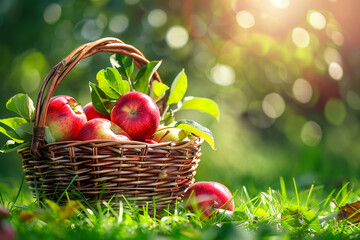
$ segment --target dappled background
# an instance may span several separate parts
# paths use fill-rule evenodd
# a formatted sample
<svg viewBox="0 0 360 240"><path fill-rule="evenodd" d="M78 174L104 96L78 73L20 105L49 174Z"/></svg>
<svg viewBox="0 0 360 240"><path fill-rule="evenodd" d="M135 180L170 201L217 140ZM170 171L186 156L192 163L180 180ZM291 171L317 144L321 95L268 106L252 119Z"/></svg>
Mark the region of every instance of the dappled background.
<svg viewBox="0 0 360 240"><path fill-rule="evenodd" d="M150 60L163 60L159 72L164 82L170 83L183 67L189 79L188 95L213 98L218 104L221 111L220 121L194 112L186 112L177 118L192 118L211 129L215 135L216 151L205 144L196 179L222 182L234 190L242 186L261 188L278 185L280 175L288 181L294 176L299 186L305 187L311 184L338 186L349 180L356 185L360 163L360 112L360 38L358 29L360 2L356 0L341 1L331 0L304 0L300 1L282 0L223 0L219 1L199 0L142 1L138 0L39 1L1 0L0 5L0 73L2 78L0 84L0 118L14 116L5 109L6 101L18 92L28 93L35 102L42 81L51 68L81 44L108 36L116 37L138 48ZM71 95L84 105L90 100L88 81L95 81L96 72L110 65L109 55L102 53L82 61L65 79L56 93ZM21 162L16 153L0 155L0 182L18 184L22 179ZM6 143L6 137L0 136L1 144Z"/></svg>

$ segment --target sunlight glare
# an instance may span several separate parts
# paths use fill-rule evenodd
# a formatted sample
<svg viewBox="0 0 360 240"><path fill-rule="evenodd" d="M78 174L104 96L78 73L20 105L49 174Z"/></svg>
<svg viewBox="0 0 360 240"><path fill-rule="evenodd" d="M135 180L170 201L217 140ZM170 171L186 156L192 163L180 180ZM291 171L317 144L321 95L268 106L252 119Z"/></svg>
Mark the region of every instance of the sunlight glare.
<svg viewBox="0 0 360 240"><path fill-rule="evenodd" d="M289 6L290 2L290 0L270 0L271 4L277 8L282 8L280 9L287 8Z"/></svg>

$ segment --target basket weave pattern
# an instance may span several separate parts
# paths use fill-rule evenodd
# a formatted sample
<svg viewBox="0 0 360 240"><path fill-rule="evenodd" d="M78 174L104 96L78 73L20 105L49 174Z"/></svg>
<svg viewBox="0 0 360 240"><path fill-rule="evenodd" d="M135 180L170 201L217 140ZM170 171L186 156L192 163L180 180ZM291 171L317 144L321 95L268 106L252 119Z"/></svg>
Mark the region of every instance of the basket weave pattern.
<svg viewBox="0 0 360 240"><path fill-rule="evenodd" d="M115 38L104 38L91 43L85 44L77 48L51 70L45 79L38 95L34 126L34 135L31 147L25 148L18 151L23 161L23 168L27 182L34 195L40 192L40 197L56 200L66 191L70 193L74 190L91 203L95 203L101 200L120 200L124 197L129 201L134 202L140 206L148 204L150 208L155 199L157 209L162 209L172 205L182 197L187 187L194 183L194 178L201 154L200 149L203 139L196 137L192 140L177 143L169 142L153 144L137 141L124 141L120 142L99 140L81 141L65 141L48 144L45 141L44 129L48 104L56 89L60 83L74 66L82 59L89 57L98 52L108 52L124 54L133 58L136 66L140 68L149 62L139 50ZM161 81L157 71L151 81ZM161 113L163 109L164 99L158 105Z"/></svg>

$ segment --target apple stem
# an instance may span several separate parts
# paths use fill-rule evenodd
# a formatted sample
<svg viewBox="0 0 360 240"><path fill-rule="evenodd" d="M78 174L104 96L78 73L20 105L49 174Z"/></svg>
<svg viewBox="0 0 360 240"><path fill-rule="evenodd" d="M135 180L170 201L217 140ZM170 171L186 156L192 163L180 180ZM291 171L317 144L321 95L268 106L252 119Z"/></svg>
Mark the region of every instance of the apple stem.
<svg viewBox="0 0 360 240"><path fill-rule="evenodd" d="M159 142L161 142L170 132L168 129L165 134L160 138Z"/></svg>

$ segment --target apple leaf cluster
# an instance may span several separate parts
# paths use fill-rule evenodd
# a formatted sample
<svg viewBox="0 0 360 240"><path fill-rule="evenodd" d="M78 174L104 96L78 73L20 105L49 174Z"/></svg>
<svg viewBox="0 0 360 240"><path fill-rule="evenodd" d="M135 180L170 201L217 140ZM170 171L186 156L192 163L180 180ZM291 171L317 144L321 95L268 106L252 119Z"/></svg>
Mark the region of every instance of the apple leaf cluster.
<svg viewBox="0 0 360 240"><path fill-rule="evenodd" d="M188 86L187 77L184 70L180 71L175 78L170 87L163 83L155 80L151 82L151 79L160 66L163 61L151 61L138 70L136 74L134 72L134 62L132 57L119 54L115 54L110 57L111 67L99 71L96 76L97 84L89 82L91 99L94 107L98 112L105 114L109 114L117 100L124 94L131 91L136 91L144 93L148 95L157 103L165 97L167 97L165 104L165 109L161 117L161 125L182 129L182 135L185 131L189 137L193 134L203 138L212 148L215 148L215 142L211 130L192 120L185 120L175 121L175 113L179 111L191 109L203 112L209 114L217 119L219 118L219 109L216 103L212 99L197 97L184 97Z"/></svg>
<svg viewBox="0 0 360 240"><path fill-rule="evenodd" d="M146 64L134 74L134 63L133 58L123 55L115 54L110 57L111 67L99 71L96 76L97 84L90 82L89 84L92 103L95 110L100 113L109 115L118 99L125 94L136 91L143 93L149 96L153 99L155 103L168 99L164 102L165 108L160 119L160 123L164 129L175 128L182 131L177 131L179 141L187 138L191 139L195 135L201 137L213 148L215 148L214 139L211 130L192 120L184 119L178 121L174 119L176 112L189 109L196 110L209 114L218 119L219 117L219 110L217 104L213 101L206 98L192 97L184 97L188 86L187 77L184 70L180 71L175 78L170 87L163 83L155 80L151 81L154 74L160 66L163 61L153 61ZM27 94L18 93L7 101L6 108L19 116L2 119L0 119L0 124L5 125L4 127L0 127L0 132L10 138L0 150L2 152L7 152L22 148L30 145L33 136L33 132L35 113L35 108L33 102ZM47 124L45 130L45 142L51 143L56 141Z"/></svg>
<svg viewBox="0 0 360 240"><path fill-rule="evenodd" d="M35 108L32 99L26 94L20 93L15 95L8 100L6 104L6 108L11 111L16 113L19 116L2 119L0 119L0 123L7 127L6 128L0 127L0 132L11 139L6 142L6 143L0 150L0 152L8 152L22 148L30 145L33 134L34 121L35 115ZM45 137L47 142L55 142L48 128L45 126Z"/></svg>

